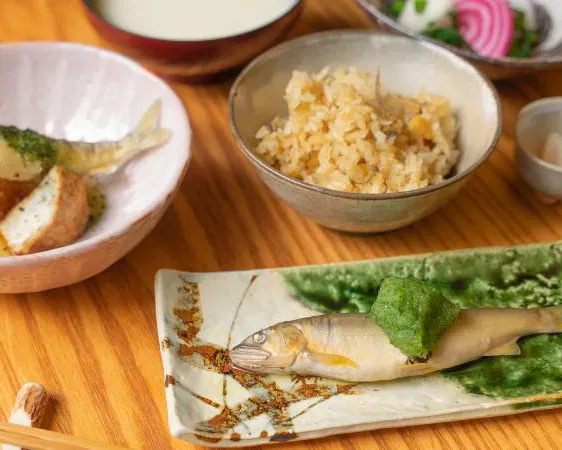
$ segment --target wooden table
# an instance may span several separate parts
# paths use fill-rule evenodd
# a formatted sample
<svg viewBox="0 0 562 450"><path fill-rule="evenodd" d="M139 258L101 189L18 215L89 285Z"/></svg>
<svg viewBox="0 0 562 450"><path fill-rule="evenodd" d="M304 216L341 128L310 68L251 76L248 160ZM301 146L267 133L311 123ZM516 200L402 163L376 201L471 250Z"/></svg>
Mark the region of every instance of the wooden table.
<svg viewBox="0 0 562 450"><path fill-rule="evenodd" d="M353 236L326 230L305 219L280 202L262 185L235 145L227 123L226 98L231 82L200 86L173 85L189 110L194 130L192 163L180 192L156 229L131 254L97 277L74 286L38 294L0 296L0 420L5 420L20 384L30 380L42 383L56 398L56 407L46 421L47 428L111 444L156 449L195 448L168 436L164 384L155 325L153 279L156 270L163 267L199 271L260 268L361 259L469 247L554 241L562 238L562 206L548 206L538 203L530 190L516 178L513 160L513 131L517 113L524 104L543 96L562 95L562 73L546 73L496 84L503 99L505 130L497 151L466 185L454 202L433 216L405 229L375 236ZM555 448L561 446L562 410L494 419L372 432L276 446L290 449L461 448ZM0 40L69 40L105 46L86 20L79 0L2 0L0 18ZM371 23L351 0L307 0L305 11L291 35L332 28L371 27Z"/></svg>

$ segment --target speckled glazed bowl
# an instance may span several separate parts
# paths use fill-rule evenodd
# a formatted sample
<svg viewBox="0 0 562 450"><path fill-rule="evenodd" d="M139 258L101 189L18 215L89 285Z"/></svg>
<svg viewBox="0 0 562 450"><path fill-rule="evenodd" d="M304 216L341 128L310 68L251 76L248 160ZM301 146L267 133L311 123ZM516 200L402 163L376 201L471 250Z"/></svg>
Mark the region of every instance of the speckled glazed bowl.
<svg viewBox="0 0 562 450"><path fill-rule="evenodd" d="M540 70L562 67L562 3L557 0L533 0L536 10L542 40L545 44L546 49L537 53L533 58L508 58L496 59L484 57L470 51L454 47L424 36L405 27L396 22L394 18L387 13L390 7L391 0L355 0L364 10L381 28L402 34L418 40L432 42L448 49L472 62L492 79L500 79L524 74Z"/></svg>
<svg viewBox="0 0 562 450"><path fill-rule="evenodd" d="M294 5L281 16L264 26L248 32L224 38L197 41L169 40L154 38L128 32L111 24L103 18L95 8L93 0L83 0L87 16L100 35L119 50L137 59L154 72L166 78L180 81L197 82L206 81L214 76L242 66L256 56L281 40L299 16L302 9L302 0L294 0Z"/></svg>
<svg viewBox="0 0 562 450"><path fill-rule="evenodd" d="M229 104L231 127L243 152L272 191L302 214L327 227L352 232L377 232L395 229L412 223L428 215L450 200L461 187L469 175L486 160L494 149L501 132L501 113L498 97L491 83L467 62L450 52L430 43L412 40L406 37L369 31L349 31L345 30L312 34L280 45L257 58L240 75L231 89ZM441 183L424 188L405 192L384 194L364 194L340 192L312 185L288 176L264 162L253 152L257 142L255 135L258 129L278 115L286 115L285 88L294 70L317 72L326 66L337 67L355 66L374 72L380 70L382 83L387 91L416 96L425 87L430 93L442 95L449 99L460 124L459 143L461 157L451 176Z"/></svg>
<svg viewBox="0 0 562 450"><path fill-rule="evenodd" d="M117 139L129 132L145 111L155 100L160 99L162 103L161 125L172 131L172 138L164 145L138 156L114 174L97 178L107 199L107 207L99 222L73 244L41 253L22 256L0 257L0 293L18 293L39 291L72 284L90 277L102 271L122 257L141 241L159 221L184 175L190 158L191 130L184 106L168 85L129 59L103 49L70 43L22 43L0 45L0 85L10 87L3 90L0 99L0 124L28 127L53 137L94 142L106 139Z"/></svg>

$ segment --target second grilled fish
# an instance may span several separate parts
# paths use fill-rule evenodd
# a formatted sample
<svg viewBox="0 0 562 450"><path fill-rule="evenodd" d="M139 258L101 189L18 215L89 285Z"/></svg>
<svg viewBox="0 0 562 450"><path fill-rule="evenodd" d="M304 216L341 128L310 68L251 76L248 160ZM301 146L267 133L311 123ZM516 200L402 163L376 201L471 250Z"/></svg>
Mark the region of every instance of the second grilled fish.
<svg viewBox="0 0 562 450"><path fill-rule="evenodd" d="M161 101L156 101L146 112L137 125L131 132L121 139L116 141L105 141L92 143L49 138L32 130L22 130L12 126L0 126L0 179L16 181L37 180L56 164L81 175L90 175L111 173L115 171L141 152L164 144L170 137L170 131L159 127L161 108Z"/></svg>

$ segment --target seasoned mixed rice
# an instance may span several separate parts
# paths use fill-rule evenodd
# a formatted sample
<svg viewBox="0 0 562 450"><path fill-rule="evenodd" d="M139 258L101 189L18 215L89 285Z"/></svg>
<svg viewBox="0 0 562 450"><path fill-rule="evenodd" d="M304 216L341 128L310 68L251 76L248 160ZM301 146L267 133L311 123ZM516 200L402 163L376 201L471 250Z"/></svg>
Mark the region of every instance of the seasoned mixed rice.
<svg viewBox="0 0 562 450"><path fill-rule="evenodd" d="M255 134L259 142L255 151L260 157L289 176L317 185L339 191L370 193L398 192L420 188L443 181L458 160L459 152L455 145L458 123L446 98L421 92L416 98L382 92L378 76L355 68L331 71L327 68L317 74L295 71L286 89L285 96L289 112L288 118L276 117L269 126L264 126Z"/></svg>

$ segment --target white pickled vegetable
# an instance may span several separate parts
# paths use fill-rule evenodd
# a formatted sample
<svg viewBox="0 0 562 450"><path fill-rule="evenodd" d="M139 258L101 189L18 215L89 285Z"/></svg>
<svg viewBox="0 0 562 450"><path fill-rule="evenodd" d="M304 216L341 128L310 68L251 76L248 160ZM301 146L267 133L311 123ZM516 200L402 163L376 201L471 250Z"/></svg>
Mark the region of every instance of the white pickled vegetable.
<svg viewBox="0 0 562 450"><path fill-rule="evenodd" d="M444 17L454 6L454 0L427 0L425 8L422 12L417 12L416 9L415 0L407 0L403 10L398 19L398 22L402 25L416 32L421 32L425 30L430 23L437 21Z"/></svg>
<svg viewBox="0 0 562 450"><path fill-rule="evenodd" d="M545 161L552 164L557 166L562 167L562 135L556 132L551 132L548 136L545 143L541 157Z"/></svg>

